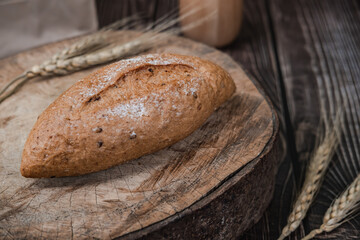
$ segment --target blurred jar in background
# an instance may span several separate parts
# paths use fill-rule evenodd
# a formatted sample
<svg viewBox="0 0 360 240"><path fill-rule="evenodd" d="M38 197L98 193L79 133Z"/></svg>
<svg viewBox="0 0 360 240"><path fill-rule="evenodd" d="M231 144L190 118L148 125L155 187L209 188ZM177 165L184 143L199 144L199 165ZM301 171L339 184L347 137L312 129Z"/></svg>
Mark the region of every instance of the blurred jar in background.
<svg viewBox="0 0 360 240"><path fill-rule="evenodd" d="M243 0L180 0L179 3L180 13L180 17L192 11L195 13L191 14L183 19L181 19L181 24L183 27L191 24L197 25L195 27L188 29L182 29L185 36L212 46L219 47L225 46L233 41L239 33L242 21ZM199 24L195 24L197 20Z"/></svg>

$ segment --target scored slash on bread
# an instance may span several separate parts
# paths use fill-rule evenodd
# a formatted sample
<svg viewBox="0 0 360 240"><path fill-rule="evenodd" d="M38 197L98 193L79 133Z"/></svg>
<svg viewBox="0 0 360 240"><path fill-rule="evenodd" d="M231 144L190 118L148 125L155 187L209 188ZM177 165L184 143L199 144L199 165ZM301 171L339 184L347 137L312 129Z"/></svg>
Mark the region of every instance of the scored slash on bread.
<svg viewBox="0 0 360 240"><path fill-rule="evenodd" d="M152 54L120 61L104 67L89 75L76 83L56 99L39 117L28 137L24 148L21 165L21 174L26 177L51 177L74 176L103 170L122 163L159 150L173 144L189 135L203 124L209 116L235 92L235 85L230 75L220 67L208 61L196 57L171 54Z"/></svg>

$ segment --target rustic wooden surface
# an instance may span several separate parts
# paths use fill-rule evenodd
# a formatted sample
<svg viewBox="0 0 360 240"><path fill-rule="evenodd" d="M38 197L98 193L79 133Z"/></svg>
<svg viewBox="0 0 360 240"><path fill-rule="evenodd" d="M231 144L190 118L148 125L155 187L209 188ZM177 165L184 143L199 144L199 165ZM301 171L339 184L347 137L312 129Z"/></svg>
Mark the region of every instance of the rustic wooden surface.
<svg viewBox="0 0 360 240"><path fill-rule="evenodd" d="M271 15L273 19L278 56L284 81L291 122L295 139L296 149L301 165L305 165L310 152L313 148L315 140L320 113L320 101L323 101L328 113L334 116L337 106L344 109L344 119L342 123L343 138L327 174L322 188L306 219L303 231L308 232L321 224L322 218L332 199L342 192L347 185L351 183L360 171L360 137L360 69L359 65L360 55L359 43L360 39L360 1L343 1L329 0L325 1L307 0L288 1L284 0L276 0L271 3ZM360 239L360 217L359 215L332 232L318 236L319 239ZM304 235L301 230L291 236ZM339 102L346 102L345 107L339 106Z"/></svg>
<svg viewBox="0 0 360 240"><path fill-rule="evenodd" d="M278 161L277 120L273 109L238 65L227 55L210 47L180 38L172 38L166 43L155 48L150 52L167 52L197 55L217 63L225 68L233 77L238 89L231 100L212 115L204 125L184 140L164 150L104 171L84 176L55 179L24 179L19 172L22 148L28 134L37 117L57 96L71 85L94 69L87 70L67 76L33 81L24 87L21 91L0 105L0 140L1 158L0 237L15 238L113 238L121 236L126 240L145 236L149 238L194 238L199 239L218 238L227 239L236 237L260 218L271 199ZM34 49L0 61L0 80L2 84L34 64L40 63L71 42L67 40Z"/></svg>
<svg viewBox="0 0 360 240"><path fill-rule="evenodd" d="M353 178L355 173L360 171L359 162L359 116L359 81L360 75L359 66L360 50L359 20L360 2L355 0L328 0L324 1L314 0L253 0L244 2L244 17L242 30L234 43L222 49L243 65L245 70L255 77L270 98L279 114L283 139L286 140L285 157L279 169L273 201L258 224L245 233L241 239L276 239L285 223L292 201L301 182L301 173L314 146L319 120L319 89L327 98L348 100L350 104L344 124L347 128L348 137L344 139L331 167L317 200L311 209L309 217L304 220L298 231L291 235L288 239L299 239L312 229L320 224L322 215L334 196L340 192ZM99 0L97 2L100 25L122 17L116 7L123 9L126 15L133 14L139 9L148 14L150 20L156 19L177 6L177 1L155 0L146 1L147 10L143 8L144 4L142 0L109 0L105 3ZM344 224L332 233L319 235L317 239L360 239L360 218L358 217ZM346 159L350 159L352 167L343 169L335 168ZM117 14L115 18L107 10L110 5ZM343 89L340 95L336 93L336 89Z"/></svg>
<svg viewBox="0 0 360 240"><path fill-rule="evenodd" d="M226 48L220 49L231 55L237 62L242 64L245 70L255 77L270 98L279 114L281 124L281 130L286 140L286 158L279 167L273 201L261 220L245 233L240 239L275 239L284 225L291 206L292 199L299 185L300 173L313 146L319 113L319 101L316 96L319 88L317 82L325 81L329 84L327 88L342 86L346 84L354 99L353 104L360 101L356 98L359 92L359 69L358 65L360 53L358 45L360 39L359 30L359 16L360 2L356 0L328 0L324 1L314 0L253 0L244 2L244 22L241 32L235 42ZM147 14L147 20L155 20L177 6L177 1L169 0L96 0L100 26L132 14L142 12ZM332 197L329 190L339 193L351 179L354 171L360 169L355 167L349 170L331 170L325 181L325 185L310 212L310 217L306 218L302 226L288 239L298 239L311 229L320 224L321 218ZM344 224L332 233L320 235L317 239L360 239L360 220L359 216ZM355 149L360 145L356 140L348 139L352 146L348 152L353 156L355 163L359 163L359 157ZM358 118L353 118L353 125L354 139L359 135L359 123ZM340 179L339 174L346 176L345 180Z"/></svg>

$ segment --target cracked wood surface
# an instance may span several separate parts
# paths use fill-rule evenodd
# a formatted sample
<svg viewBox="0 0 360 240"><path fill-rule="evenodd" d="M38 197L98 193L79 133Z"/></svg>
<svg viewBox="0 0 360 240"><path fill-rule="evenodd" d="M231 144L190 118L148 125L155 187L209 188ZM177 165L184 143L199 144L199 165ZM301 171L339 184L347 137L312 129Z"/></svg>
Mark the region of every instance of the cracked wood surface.
<svg viewBox="0 0 360 240"><path fill-rule="evenodd" d="M83 176L54 179L27 179L22 177L19 172L22 148L29 132L37 117L58 95L84 76L95 70L94 68L66 76L33 80L12 97L0 105L0 181L0 237L5 238L56 238L60 239L74 238L79 239L92 237L108 239L123 236L127 238L142 237L141 230L145 228L144 234L150 234L169 224L168 229L175 229L171 224L179 219L185 219L195 213L214 225L216 230L222 223L216 223L220 218L222 222L234 217L226 227L230 230L217 237L235 237L260 218L272 195L277 160L277 156L272 149L273 144L277 145L276 137L278 125L273 109L238 64L225 54L204 45L180 38L172 38L166 43L150 52L169 52L190 55L196 55L214 62L225 68L232 76L237 86L237 90L234 96L211 116L200 128L183 140L165 149L104 171ZM72 40L67 40L27 51L0 61L0 83L2 84L31 66L42 62L64 46L69 45ZM214 205L222 210L213 216L206 212L206 208L215 209ZM234 216L230 216L226 209L230 203L238 205L233 208ZM188 234L193 232L188 225ZM239 191L250 193L240 195ZM230 198L227 202L221 198Z"/></svg>

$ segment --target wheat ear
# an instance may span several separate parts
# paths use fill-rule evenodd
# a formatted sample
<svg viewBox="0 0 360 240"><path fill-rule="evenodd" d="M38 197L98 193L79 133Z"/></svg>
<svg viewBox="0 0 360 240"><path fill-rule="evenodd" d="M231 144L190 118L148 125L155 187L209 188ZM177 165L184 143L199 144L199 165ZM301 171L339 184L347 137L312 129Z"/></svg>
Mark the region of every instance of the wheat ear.
<svg viewBox="0 0 360 240"><path fill-rule="evenodd" d="M325 135L323 139L310 158L310 162L306 172L303 186L290 214L286 225L283 229L281 234L278 239L281 240L288 236L297 229L301 222L304 218L313 200L321 185L321 183L327 168L332 158L338 143L339 133L339 118L340 114L339 112L333 127L331 129L328 125L325 130Z"/></svg>
<svg viewBox="0 0 360 240"><path fill-rule="evenodd" d="M323 222L319 229L312 230L309 234L305 236L302 240L307 240L311 239L318 234L325 232L330 232L345 222L348 217L356 211L360 204L360 174L359 173L355 179L339 197L335 199L324 215Z"/></svg>

